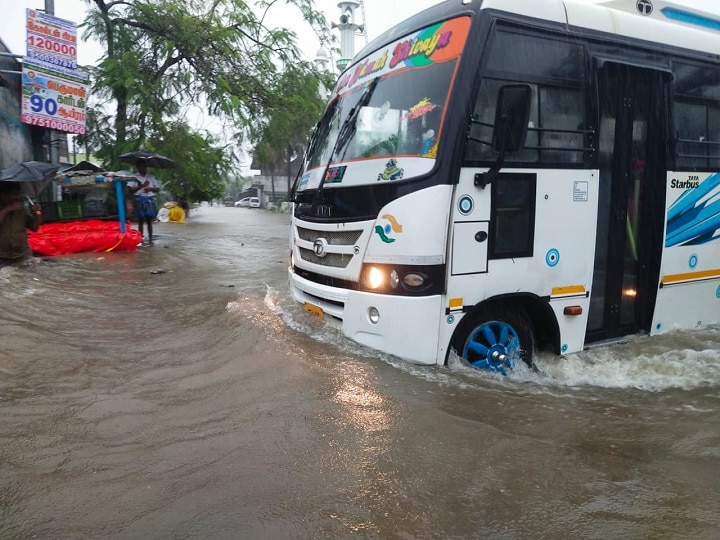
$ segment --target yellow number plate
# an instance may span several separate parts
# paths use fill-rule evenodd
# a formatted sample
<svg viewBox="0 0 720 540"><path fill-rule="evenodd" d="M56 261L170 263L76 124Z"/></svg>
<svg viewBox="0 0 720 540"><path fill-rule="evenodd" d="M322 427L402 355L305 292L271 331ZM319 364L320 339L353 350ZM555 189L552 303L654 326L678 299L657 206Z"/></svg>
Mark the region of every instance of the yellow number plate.
<svg viewBox="0 0 720 540"><path fill-rule="evenodd" d="M304 303L304 308L306 312L310 313L322 319L324 318L324 313L321 307L315 305L307 302Z"/></svg>

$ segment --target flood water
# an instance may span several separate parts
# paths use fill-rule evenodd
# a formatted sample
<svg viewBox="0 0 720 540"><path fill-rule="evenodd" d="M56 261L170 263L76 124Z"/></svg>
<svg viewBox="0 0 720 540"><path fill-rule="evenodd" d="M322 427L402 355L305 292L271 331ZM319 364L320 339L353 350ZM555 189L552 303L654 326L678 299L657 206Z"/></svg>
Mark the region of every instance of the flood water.
<svg viewBox="0 0 720 540"><path fill-rule="evenodd" d="M306 316L291 300L287 286L289 216L261 210L204 206L193 212L185 224L157 223L155 245L132 253L94 253L32 261L27 266L0 270L0 539L126 538L371 539L718 539L720 529L720 328L640 339L563 358L541 356L537 373L522 369L506 378L465 368L455 359L449 368L419 367L360 347Z"/></svg>

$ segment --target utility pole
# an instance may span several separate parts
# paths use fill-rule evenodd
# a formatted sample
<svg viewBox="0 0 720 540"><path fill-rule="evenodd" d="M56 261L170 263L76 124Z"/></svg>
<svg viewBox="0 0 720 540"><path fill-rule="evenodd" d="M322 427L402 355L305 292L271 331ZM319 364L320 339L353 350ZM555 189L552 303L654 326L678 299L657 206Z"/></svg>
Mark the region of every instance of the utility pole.
<svg viewBox="0 0 720 540"><path fill-rule="evenodd" d="M60 132L56 130L48 129L49 141L50 164L59 165L60 159L59 161ZM54 15L54 0L45 0L45 12L49 15Z"/></svg>

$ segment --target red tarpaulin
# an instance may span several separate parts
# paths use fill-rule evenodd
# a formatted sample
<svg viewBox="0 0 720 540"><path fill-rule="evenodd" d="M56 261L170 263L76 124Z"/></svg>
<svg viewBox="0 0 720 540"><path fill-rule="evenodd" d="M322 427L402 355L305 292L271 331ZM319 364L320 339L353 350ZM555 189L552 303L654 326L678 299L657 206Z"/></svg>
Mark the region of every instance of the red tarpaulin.
<svg viewBox="0 0 720 540"><path fill-rule="evenodd" d="M126 222L126 233L120 232L120 224L116 221L88 220L42 224L37 232L28 231L29 244L35 255L50 256L86 252L134 251L142 240L142 236L138 230L130 228L130 224Z"/></svg>

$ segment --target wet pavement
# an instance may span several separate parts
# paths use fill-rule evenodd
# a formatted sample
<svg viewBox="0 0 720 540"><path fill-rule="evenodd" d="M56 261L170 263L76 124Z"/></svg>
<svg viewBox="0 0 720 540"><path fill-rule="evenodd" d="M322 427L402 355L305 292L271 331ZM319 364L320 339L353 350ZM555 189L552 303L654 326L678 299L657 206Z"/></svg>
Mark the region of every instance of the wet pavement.
<svg viewBox="0 0 720 540"><path fill-rule="evenodd" d="M19 538L392 538L593 539L622 538L711 539L720 537L720 329L671 334L559 358L541 357L539 373L521 372L506 378L470 370L454 362L452 368L421 368L358 346L303 314L287 293L288 215L252 209L203 206L192 213L185 224L158 223L156 244L133 253L84 254L33 261L26 267L0 269L0 431L0 539Z"/></svg>

